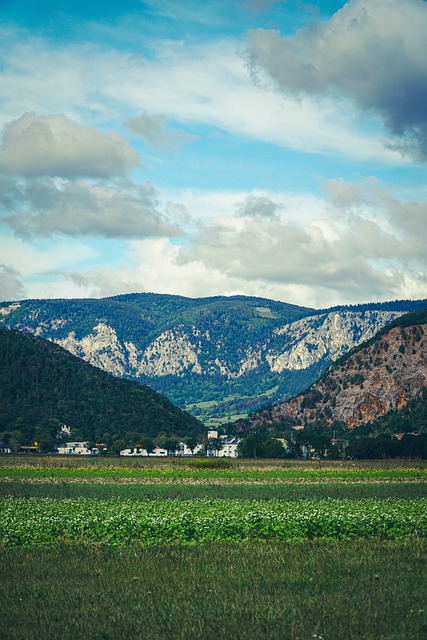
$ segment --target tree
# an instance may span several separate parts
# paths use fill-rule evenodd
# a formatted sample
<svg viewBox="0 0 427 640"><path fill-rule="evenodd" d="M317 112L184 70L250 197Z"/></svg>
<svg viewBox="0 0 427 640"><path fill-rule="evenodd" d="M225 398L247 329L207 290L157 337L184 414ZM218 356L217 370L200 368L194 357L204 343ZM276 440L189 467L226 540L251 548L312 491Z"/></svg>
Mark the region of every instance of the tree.
<svg viewBox="0 0 427 640"><path fill-rule="evenodd" d="M147 435L143 435L142 437L140 436L138 444L144 449L146 450L148 454L153 452L155 448L155 443L153 439L149 436Z"/></svg>
<svg viewBox="0 0 427 640"><path fill-rule="evenodd" d="M185 441L188 448L190 449L191 453L194 453L194 451L198 443L198 439L194 436L189 436L191 437L187 437Z"/></svg>
<svg viewBox="0 0 427 640"><path fill-rule="evenodd" d="M167 450L168 455L174 455L179 449L179 437L172 435L170 436L163 437L156 439L159 446Z"/></svg>
<svg viewBox="0 0 427 640"><path fill-rule="evenodd" d="M219 438L210 438L207 443L207 450L210 456L211 454L218 456L219 452L223 447L223 441Z"/></svg>

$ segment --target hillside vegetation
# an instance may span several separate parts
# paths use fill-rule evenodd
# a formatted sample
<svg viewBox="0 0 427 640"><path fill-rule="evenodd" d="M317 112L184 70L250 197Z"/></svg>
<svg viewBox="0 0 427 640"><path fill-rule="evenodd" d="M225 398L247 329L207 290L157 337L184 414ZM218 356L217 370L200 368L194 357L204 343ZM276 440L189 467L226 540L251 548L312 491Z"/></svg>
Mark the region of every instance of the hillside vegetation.
<svg viewBox="0 0 427 640"><path fill-rule="evenodd" d="M203 425L195 418L172 405L169 400L148 387L132 381L117 378L86 363L60 347L40 338L0 327L0 382L1 394L0 432L18 432L23 442L43 441L52 444L61 425L65 424L72 428L73 440L86 439L96 443L121 439L131 439L143 435L155 436L160 432L181 436L200 434Z"/></svg>

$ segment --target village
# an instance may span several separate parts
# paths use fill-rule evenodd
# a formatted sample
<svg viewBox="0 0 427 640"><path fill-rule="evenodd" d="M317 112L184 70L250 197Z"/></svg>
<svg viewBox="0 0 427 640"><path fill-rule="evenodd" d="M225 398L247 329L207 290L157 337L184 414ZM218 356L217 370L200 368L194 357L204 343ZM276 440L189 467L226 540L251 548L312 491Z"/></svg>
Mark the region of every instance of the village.
<svg viewBox="0 0 427 640"><path fill-rule="evenodd" d="M176 450L168 450L157 445L151 450L147 450L141 445L136 445L122 449L119 456L134 457L158 457L156 458L171 456L186 457L206 455L210 457L238 458L238 447L241 439L234 436L222 435L219 436L217 430L208 430L205 443L197 444L194 448L190 448L185 441L179 442ZM108 453L108 449L106 445L101 443L91 446L91 443L87 441L70 441L55 447L55 450L58 455L76 455L91 456L104 455Z"/></svg>

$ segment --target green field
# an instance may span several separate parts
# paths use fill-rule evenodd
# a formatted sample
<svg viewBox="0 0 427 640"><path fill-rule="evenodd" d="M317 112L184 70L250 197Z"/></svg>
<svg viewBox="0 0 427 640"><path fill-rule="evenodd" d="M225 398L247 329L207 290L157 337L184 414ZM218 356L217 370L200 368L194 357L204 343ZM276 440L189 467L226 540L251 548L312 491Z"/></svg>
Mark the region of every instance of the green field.
<svg viewBox="0 0 427 640"><path fill-rule="evenodd" d="M332 639L419 639L427 637L427 470L424 462L300 464L274 461L146 460L44 458L0 457L0 540L2 559L0 566L0 637L8 639L150 638L157 639Z"/></svg>

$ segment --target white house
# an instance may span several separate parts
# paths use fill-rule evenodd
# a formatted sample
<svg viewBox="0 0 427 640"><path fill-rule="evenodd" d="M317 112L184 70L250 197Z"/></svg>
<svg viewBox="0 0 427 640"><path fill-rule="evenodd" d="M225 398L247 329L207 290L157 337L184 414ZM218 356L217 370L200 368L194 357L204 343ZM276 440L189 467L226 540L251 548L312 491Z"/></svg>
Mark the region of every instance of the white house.
<svg viewBox="0 0 427 640"><path fill-rule="evenodd" d="M163 457L168 455L167 450L160 447L156 445L153 452L148 453L147 450L139 446L129 447L125 449L120 451L120 456L132 456L155 457Z"/></svg>
<svg viewBox="0 0 427 640"><path fill-rule="evenodd" d="M89 442L85 441L83 442L68 442L64 445L60 445L56 447L57 453L61 455L99 455L100 451L98 447L89 448Z"/></svg>
<svg viewBox="0 0 427 640"><path fill-rule="evenodd" d="M143 447L134 446L136 447L129 447L124 449L120 451L120 456L148 456L147 450L142 448Z"/></svg>
<svg viewBox="0 0 427 640"><path fill-rule="evenodd" d="M201 444L197 444L195 448L193 450L189 448L185 442L180 442L178 451L176 452L178 456L181 456L186 457L196 455L204 451L204 446Z"/></svg>
<svg viewBox="0 0 427 640"><path fill-rule="evenodd" d="M221 439L223 446L219 450L217 454L218 457L237 458L238 456L238 446L241 440L242 439L232 436L222 436Z"/></svg>

